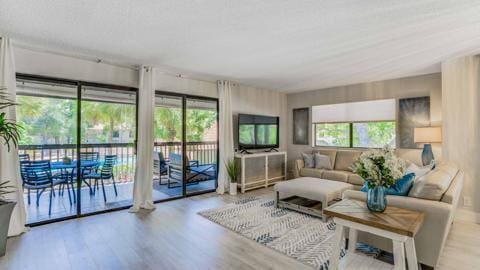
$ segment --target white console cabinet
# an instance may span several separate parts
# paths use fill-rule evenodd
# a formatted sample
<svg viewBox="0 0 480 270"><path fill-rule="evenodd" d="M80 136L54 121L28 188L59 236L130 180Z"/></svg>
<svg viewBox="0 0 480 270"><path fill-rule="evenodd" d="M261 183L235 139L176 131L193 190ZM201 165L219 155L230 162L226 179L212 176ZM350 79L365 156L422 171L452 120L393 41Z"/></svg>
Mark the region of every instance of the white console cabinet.
<svg viewBox="0 0 480 270"><path fill-rule="evenodd" d="M240 164L241 168L240 183L238 183L242 193L246 192L245 191L263 187L267 187L279 181L286 180L287 178L287 154L284 150L279 152L261 152L249 154L244 154L236 153L235 158Z"/></svg>

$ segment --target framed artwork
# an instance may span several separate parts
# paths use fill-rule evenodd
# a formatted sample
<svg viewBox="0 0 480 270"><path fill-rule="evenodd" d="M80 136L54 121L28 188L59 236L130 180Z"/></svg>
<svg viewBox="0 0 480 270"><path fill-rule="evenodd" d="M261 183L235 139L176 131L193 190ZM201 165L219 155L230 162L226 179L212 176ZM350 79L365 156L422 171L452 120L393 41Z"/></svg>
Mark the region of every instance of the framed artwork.
<svg viewBox="0 0 480 270"><path fill-rule="evenodd" d="M428 96L426 97L421 97L400 99L399 102L398 128L399 140L399 148L419 148L417 144L414 143L414 127L424 127L430 125L430 97Z"/></svg>
<svg viewBox="0 0 480 270"><path fill-rule="evenodd" d="M293 109L293 144L302 145L308 145L309 143L308 136L309 138L309 108L295 108L297 109Z"/></svg>

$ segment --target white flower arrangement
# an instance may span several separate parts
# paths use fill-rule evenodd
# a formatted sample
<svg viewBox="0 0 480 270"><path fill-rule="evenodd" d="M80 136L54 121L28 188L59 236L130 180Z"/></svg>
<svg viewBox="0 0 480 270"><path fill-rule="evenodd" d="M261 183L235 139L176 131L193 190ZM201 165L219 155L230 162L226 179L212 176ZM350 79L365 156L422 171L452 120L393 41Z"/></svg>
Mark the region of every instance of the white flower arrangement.
<svg viewBox="0 0 480 270"><path fill-rule="evenodd" d="M355 161L351 168L353 172L357 174L361 177L368 183L368 187L371 188L382 186L387 188L394 184L396 180L402 177L405 171L406 167L405 161L397 157L388 145L383 148L364 152L357 161Z"/></svg>

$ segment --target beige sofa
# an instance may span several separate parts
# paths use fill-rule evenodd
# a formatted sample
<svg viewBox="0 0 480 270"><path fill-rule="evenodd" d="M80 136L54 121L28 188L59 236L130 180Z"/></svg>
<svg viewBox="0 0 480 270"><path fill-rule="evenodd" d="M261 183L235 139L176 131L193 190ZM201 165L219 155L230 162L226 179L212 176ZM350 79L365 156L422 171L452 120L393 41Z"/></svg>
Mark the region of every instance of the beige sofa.
<svg viewBox="0 0 480 270"><path fill-rule="evenodd" d="M315 149L312 153L318 153L330 157L333 170L328 170L312 168L305 168L303 159L297 159L293 170L294 178L303 177L315 177L324 179L340 181L349 183L353 185L355 189L359 190L364 183L364 180L360 177L352 172L349 168L353 163L363 152L359 150L348 150L326 149Z"/></svg>
<svg viewBox="0 0 480 270"><path fill-rule="evenodd" d="M415 238L416 251L419 263L421 263L432 267L436 267L454 218L456 208L457 208L463 184L463 178L464 174L456 168L452 171L449 163L449 176L451 179L447 183L446 191L441 195L439 200L430 200L404 196L387 196L388 205L418 210L426 213L424 224ZM321 149L316 151L328 155L334 163L331 171L308 168L304 168L303 164L303 160L296 160L295 164L294 173L295 177L307 176L347 182L353 184L356 189L360 189L363 184L363 180L359 177L351 172L348 168L361 153L359 150L347 150ZM360 231L359 236L359 242L366 243L387 251L392 251L392 244L390 240ZM354 190L348 190L344 192L343 197L362 200L366 200L366 193ZM440 169L441 165L436 168Z"/></svg>

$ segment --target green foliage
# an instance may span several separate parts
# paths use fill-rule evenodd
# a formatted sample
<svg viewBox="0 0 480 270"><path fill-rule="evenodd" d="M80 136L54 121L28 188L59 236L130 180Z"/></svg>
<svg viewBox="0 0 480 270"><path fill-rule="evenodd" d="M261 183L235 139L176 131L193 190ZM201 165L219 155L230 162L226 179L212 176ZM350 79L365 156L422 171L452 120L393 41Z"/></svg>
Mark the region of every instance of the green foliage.
<svg viewBox="0 0 480 270"><path fill-rule="evenodd" d="M392 148L387 145L381 149L377 149L364 152L362 154L353 164L351 168L353 172L357 174L367 182L369 188L373 188L378 186L389 187L394 184L396 180L400 178L404 173L406 165L404 161L396 156Z"/></svg>
<svg viewBox="0 0 480 270"><path fill-rule="evenodd" d="M385 145L393 146L394 148L395 144L396 126L394 121L388 121L384 122L375 122L353 123L352 138L352 147L380 148ZM316 145L325 146L350 147L350 123L326 123L324 124L315 124L316 132Z"/></svg>
<svg viewBox="0 0 480 270"><path fill-rule="evenodd" d="M203 140L203 136L205 131L212 127L212 126L216 121L217 112L216 111L200 109L188 109L187 112L186 119L187 137L187 141L192 142L197 142Z"/></svg>
<svg viewBox="0 0 480 270"><path fill-rule="evenodd" d="M316 132L316 145L321 146L328 146L349 147L350 140L349 136L349 123L326 123L322 124L315 124Z"/></svg>
<svg viewBox="0 0 480 270"><path fill-rule="evenodd" d="M107 143L113 142L113 136L115 132L123 129L127 129L133 132L135 131L135 106L131 104L110 103L104 102L86 101L82 101L82 121L81 126L83 130L94 127L97 125L102 125L103 127L102 133L95 135L94 142ZM87 138L86 134L82 131L83 136L82 140L83 142Z"/></svg>
<svg viewBox="0 0 480 270"><path fill-rule="evenodd" d="M22 132L20 144L70 144L76 142L76 127L77 101L73 99L36 97L28 96L18 96L18 100L21 105L17 110L18 122L25 128ZM82 119L81 125L82 143L111 143L114 139L114 135L123 130L135 135L135 106L131 104L101 102L84 100L82 104ZM180 141L182 133L182 121L181 108L163 107L156 107L154 114L154 135L157 140L164 141ZM201 141L205 131L212 127L216 121L216 111L200 109L187 109L187 141ZM93 130L103 126L103 130Z"/></svg>
<svg viewBox="0 0 480 270"><path fill-rule="evenodd" d="M26 96L18 96L17 100L20 104L17 111L18 121L25 129L22 133L20 144L43 144L52 143L61 144L74 143L76 140L76 123L75 119L77 110L75 100L68 99L46 98Z"/></svg>
<svg viewBox="0 0 480 270"><path fill-rule="evenodd" d="M240 171L240 167L238 163L234 160L236 159L232 159L225 162L225 166L230 179L230 182L233 183L237 183L237 181L238 175Z"/></svg>
<svg viewBox="0 0 480 270"><path fill-rule="evenodd" d="M182 131L182 114L180 108L164 107L155 107L154 128L155 139L168 142L181 141ZM186 120L187 141L192 142L202 141L203 139L204 132L213 126L216 121L216 111L197 109L187 109Z"/></svg>
<svg viewBox="0 0 480 270"><path fill-rule="evenodd" d="M392 121L388 122L378 122L356 123L353 124L353 147L381 147L385 145L395 146L395 135L396 133L395 122Z"/></svg>
<svg viewBox="0 0 480 270"><path fill-rule="evenodd" d="M6 113L1 111L0 116L0 137L4 139L4 143L7 147L9 152L12 143L14 147L17 147L20 138L20 134L21 126L14 121L6 118ZM14 101L10 99L5 87L0 87L0 109L5 109L9 107L17 105Z"/></svg>

